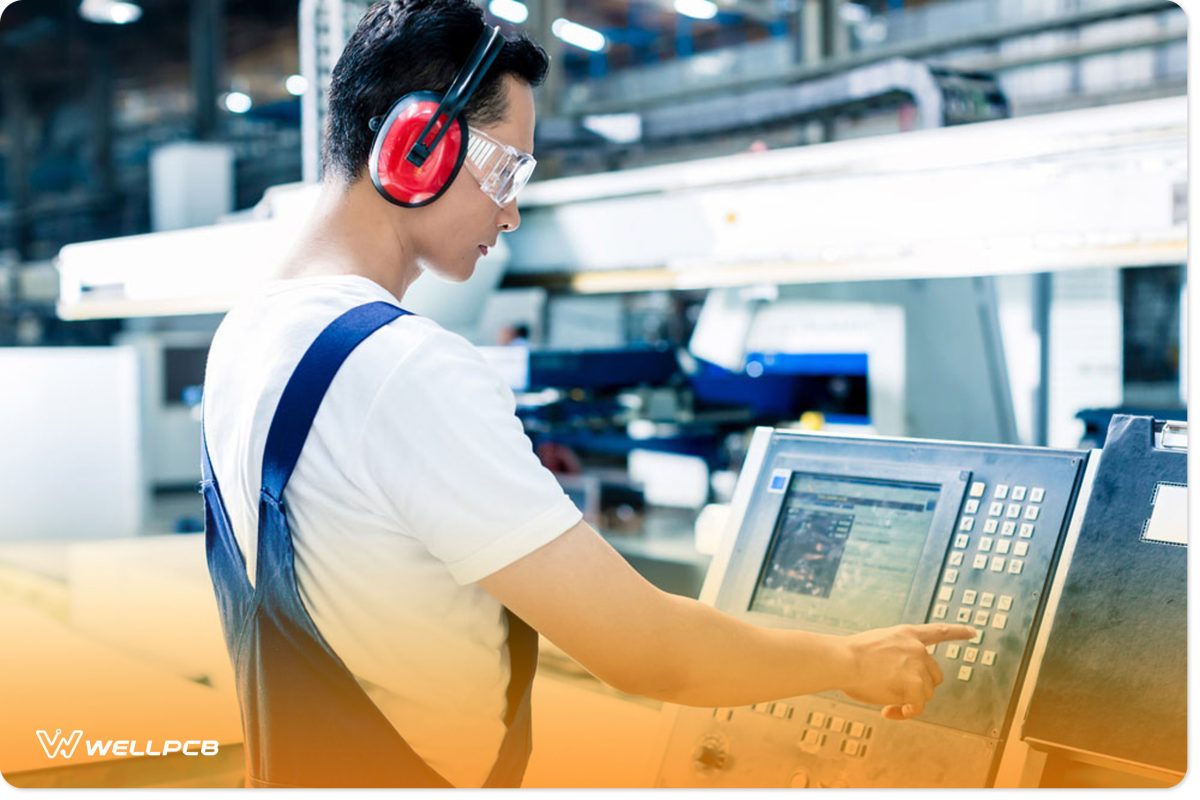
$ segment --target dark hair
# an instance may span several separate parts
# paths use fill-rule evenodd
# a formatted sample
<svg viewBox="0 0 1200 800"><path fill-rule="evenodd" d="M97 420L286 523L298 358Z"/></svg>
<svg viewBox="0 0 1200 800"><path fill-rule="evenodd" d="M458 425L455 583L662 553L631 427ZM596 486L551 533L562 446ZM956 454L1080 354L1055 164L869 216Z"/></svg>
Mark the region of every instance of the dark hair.
<svg viewBox="0 0 1200 800"><path fill-rule="evenodd" d="M370 7L349 40L332 73L323 150L322 169L351 183L359 178L366 167L374 137L368 123L373 117L385 115L396 100L407 93L425 90L444 93L480 38L484 23L482 8L467 0L381 0ZM523 34L508 40L464 111L464 122L484 126L500 122L508 111L501 78L510 74L533 87L543 82L549 65L548 55L540 46Z"/></svg>

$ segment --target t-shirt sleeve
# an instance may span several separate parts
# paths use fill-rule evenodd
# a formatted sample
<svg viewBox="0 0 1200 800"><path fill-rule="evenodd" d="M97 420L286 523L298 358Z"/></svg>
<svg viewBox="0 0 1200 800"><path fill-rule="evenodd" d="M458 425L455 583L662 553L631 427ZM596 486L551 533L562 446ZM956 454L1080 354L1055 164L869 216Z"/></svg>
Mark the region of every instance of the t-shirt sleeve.
<svg viewBox="0 0 1200 800"><path fill-rule="evenodd" d="M476 582L541 547L578 523L582 516L550 472L539 462L516 414L513 394L496 372L465 339L444 331L437 331L393 369L369 407L361 441L367 482L372 493L395 517L404 532L422 542L461 585Z"/></svg>

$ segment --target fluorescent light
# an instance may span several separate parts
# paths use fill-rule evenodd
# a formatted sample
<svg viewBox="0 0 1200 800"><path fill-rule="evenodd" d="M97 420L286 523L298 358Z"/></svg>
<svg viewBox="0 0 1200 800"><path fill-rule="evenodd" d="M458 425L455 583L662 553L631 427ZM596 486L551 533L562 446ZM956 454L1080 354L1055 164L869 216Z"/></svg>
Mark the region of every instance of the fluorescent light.
<svg viewBox="0 0 1200 800"><path fill-rule="evenodd" d="M712 19L717 15L719 8L717 4L711 0L674 0L674 9L679 14L697 19Z"/></svg>
<svg viewBox="0 0 1200 800"><path fill-rule="evenodd" d="M568 44L594 52L599 52L605 49L607 41L604 35L599 31L563 18L559 18L552 23L551 30L556 37Z"/></svg>
<svg viewBox="0 0 1200 800"><path fill-rule="evenodd" d="M232 91L225 95L224 104L227 110L235 114L243 114L248 112L253 106L252 100L247 94L236 91Z"/></svg>
<svg viewBox="0 0 1200 800"><path fill-rule="evenodd" d="M516 0L491 0L488 6L490 13L499 18L515 24L521 24L527 20L529 13L528 6Z"/></svg>
<svg viewBox="0 0 1200 800"><path fill-rule="evenodd" d="M143 12L141 7L137 4L132 2L120 2L116 0L82 0L79 6L79 13L82 18L95 23L123 25L135 22L141 18Z"/></svg>
<svg viewBox="0 0 1200 800"><path fill-rule="evenodd" d="M295 74L288 77L285 82L285 87L289 93L295 96L302 96L307 91L309 83L307 79L303 75Z"/></svg>

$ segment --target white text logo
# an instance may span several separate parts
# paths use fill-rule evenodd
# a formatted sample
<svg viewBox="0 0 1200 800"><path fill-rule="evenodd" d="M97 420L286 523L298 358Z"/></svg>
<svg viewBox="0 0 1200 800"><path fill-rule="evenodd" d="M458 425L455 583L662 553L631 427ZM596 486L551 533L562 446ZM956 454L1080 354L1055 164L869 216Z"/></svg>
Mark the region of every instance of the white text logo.
<svg viewBox="0 0 1200 800"><path fill-rule="evenodd" d="M83 731L76 729L68 736L63 735L62 729L57 729L53 735L44 730L37 730L37 736L48 758L52 759L60 756L65 759L72 758L80 741L84 741L88 757L105 757L110 755L124 757L167 756L177 754L190 757L211 757L219 754L219 743L214 740L182 740L166 739L160 743L152 740L98 739L83 740Z"/></svg>

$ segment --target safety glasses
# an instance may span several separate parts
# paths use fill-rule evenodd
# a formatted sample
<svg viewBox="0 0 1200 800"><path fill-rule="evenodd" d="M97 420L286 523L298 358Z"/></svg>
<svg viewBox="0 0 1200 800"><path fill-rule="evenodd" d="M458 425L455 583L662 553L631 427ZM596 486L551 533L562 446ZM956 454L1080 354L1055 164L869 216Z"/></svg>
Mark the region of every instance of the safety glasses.
<svg viewBox="0 0 1200 800"><path fill-rule="evenodd" d="M498 206L503 207L514 201L518 194L529 181L537 162L533 156L501 142L471 126L468 130L469 145L465 161L467 169L480 185L482 191L492 199Z"/></svg>

